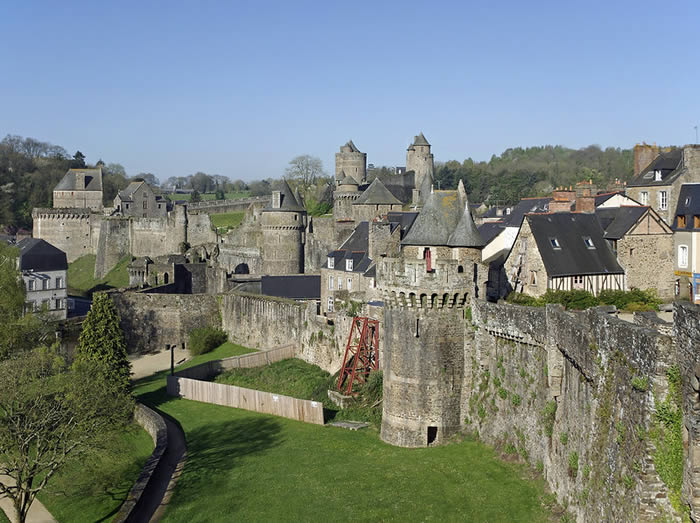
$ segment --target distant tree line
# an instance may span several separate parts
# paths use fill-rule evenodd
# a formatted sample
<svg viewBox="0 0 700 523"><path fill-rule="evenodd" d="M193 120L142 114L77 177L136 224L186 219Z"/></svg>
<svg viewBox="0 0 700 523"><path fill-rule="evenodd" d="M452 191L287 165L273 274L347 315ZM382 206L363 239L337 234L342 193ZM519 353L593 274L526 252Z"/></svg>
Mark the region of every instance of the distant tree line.
<svg viewBox="0 0 700 523"><path fill-rule="evenodd" d="M435 164L435 177L436 188L453 189L457 187L459 180L463 181L472 202L479 202L513 204L525 197L542 196L550 194L553 189L560 186L574 186L578 181L592 180L600 189L604 189L617 179L623 182L630 180L633 174L633 150L609 147L603 150L596 144L577 150L559 146L549 146L508 149L498 156L494 154L488 162L476 162L470 158L462 162L452 161Z"/></svg>

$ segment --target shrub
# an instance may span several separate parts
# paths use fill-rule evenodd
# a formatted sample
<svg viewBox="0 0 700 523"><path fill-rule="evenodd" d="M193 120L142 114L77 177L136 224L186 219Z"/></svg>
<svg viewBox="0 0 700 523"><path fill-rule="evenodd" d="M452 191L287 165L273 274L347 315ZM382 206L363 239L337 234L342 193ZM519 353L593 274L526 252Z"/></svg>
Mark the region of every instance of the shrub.
<svg viewBox="0 0 700 523"><path fill-rule="evenodd" d="M227 341L227 337L226 333L219 329L212 327L204 327L202 328L196 328L191 331L189 335L189 350L192 355L201 355L209 352Z"/></svg>
<svg viewBox="0 0 700 523"><path fill-rule="evenodd" d="M553 433L553 428L555 421L556 415L557 405L556 401L552 400L547 403L542 411L541 416L545 434L549 437L551 437Z"/></svg>
<svg viewBox="0 0 700 523"><path fill-rule="evenodd" d="M634 311L657 310L661 302L654 289L642 290L633 287L630 291L612 290L605 290L600 292L599 297L601 303L607 305L613 305L621 310Z"/></svg>
<svg viewBox="0 0 700 523"><path fill-rule="evenodd" d="M508 391L502 387L501 386L498 390L498 394L501 399L507 399L508 397Z"/></svg>
<svg viewBox="0 0 700 523"><path fill-rule="evenodd" d="M632 387L636 390L642 392L646 392L648 389L648 377L643 377L635 376L631 382Z"/></svg>
<svg viewBox="0 0 700 523"><path fill-rule="evenodd" d="M568 472L570 477L574 478L577 476L579 465L579 457L577 452L573 452L569 454L568 463Z"/></svg>
<svg viewBox="0 0 700 523"><path fill-rule="evenodd" d="M512 394L511 399L512 405L515 407L519 406L521 403L521 397L517 394Z"/></svg>
<svg viewBox="0 0 700 523"><path fill-rule="evenodd" d="M582 310L599 305L599 300L589 292L582 290L560 291L555 291L550 289L539 299L545 303L557 303L562 305L567 309Z"/></svg>
<svg viewBox="0 0 700 523"><path fill-rule="evenodd" d="M515 292L511 292L506 299L507 302L512 304L528 306L542 306L538 299L532 296L526 294Z"/></svg>

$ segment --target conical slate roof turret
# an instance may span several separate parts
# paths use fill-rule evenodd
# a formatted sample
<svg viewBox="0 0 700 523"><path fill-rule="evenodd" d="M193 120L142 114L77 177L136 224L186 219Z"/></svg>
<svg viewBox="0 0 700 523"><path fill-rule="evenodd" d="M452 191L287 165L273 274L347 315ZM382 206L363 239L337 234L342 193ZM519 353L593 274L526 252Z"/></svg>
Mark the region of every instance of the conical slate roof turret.
<svg viewBox="0 0 700 523"><path fill-rule="evenodd" d="M434 181L432 176L429 171L423 178L421 185L418 189L419 189L420 193L420 203L424 205L426 201L432 190Z"/></svg>
<svg viewBox="0 0 700 523"><path fill-rule="evenodd" d="M358 148L355 145L352 140L349 140L346 144L346 146L350 148L352 152L360 152Z"/></svg>
<svg viewBox="0 0 700 523"><path fill-rule="evenodd" d="M298 202L286 180L282 180L275 190L280 192L280 200L279 207L274 207L274 192L273 195L273 202L262 211L279 211L302 212L306 209Z"/></svg>
<svg viewBox="0 0 700 523"><path fill-rule="evenodd" d="M410 230L402 242L403 245L447 245L451 233L457 226L462 210L462 205L457 191L433 191L428 194L423 207Z"/></svg>
<svg viewBox="0 0 700 523"><path fill-rule="evenodd" d="M473 220L469 206L469 201L464 194L464 211L456 227L450 236L447 243L448 247L483 247L486 243L481 236Z"/></svg>
<svg viewBox="0 0 700 523"><path fill-rule="evenodd" d="M375 178L368 188L364 192L353 205L360 205L364 204L375 205L401 205L401 203L386 187L379 178Z"/></svg>
<svg viewBox="0 0 700 523"><path fill-rule="evenodd" d="M415 136L415 139L413 144L414 146L418 145L423 146L430 146L430 145L425 137L422 132L417 136Z"/></svg>
<svg viewBox="0 0 700 523"><path fill-rule="evenodd" d="M349 175L345 175L344 171L342 172L343 176L339 181L339 185L350 185L359 186L359 184L353 177Z"/></svg>

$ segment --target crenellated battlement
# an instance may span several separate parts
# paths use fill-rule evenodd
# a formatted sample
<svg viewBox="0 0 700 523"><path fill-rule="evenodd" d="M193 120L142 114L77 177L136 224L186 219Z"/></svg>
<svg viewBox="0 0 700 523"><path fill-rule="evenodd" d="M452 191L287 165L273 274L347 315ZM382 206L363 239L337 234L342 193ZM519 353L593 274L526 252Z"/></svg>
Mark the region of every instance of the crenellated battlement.
<svg viewBox="0 0 700 523"><path fill-rule="evenodd" d="M393 309L443 309L464 308L469 306L469 292L463 289L456 293L454 289L437 292L427 293L417 293L409 289L396 288L383 290L382 295L385 307Z"/></svg>
<svg viewBox="0 0 700 523"><path fill-rule="evenodd" d="M428 272L428 265L425 259L383 258L377 264L377 285L381 288L397 287L411 289L410 292L431 295L435 293L455 291L473 288L475 283L473 267L459 260L443 258L432 262Z"/></svg>
<svg viewBox="0 0 700 523"><path fill-rule="evenodd" d="M34 208L32 212L32 218L35 220L40 219L53 220L62 219L89 219L93 214L102 215L98 213L94 213L91 209L85 208Z"/></svg>

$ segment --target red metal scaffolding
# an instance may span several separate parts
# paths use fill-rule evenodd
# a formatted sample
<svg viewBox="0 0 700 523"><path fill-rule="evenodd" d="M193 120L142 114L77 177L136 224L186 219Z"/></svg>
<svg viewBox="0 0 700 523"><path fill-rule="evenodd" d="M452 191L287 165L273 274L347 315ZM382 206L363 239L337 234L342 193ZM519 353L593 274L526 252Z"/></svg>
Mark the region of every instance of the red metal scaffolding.
<svg viewBox="0 0 700 523"><path fill-rule="evenodd" d="M379 348L379 321L365 317L354 317L353 321L337 386L338 391L342 391L344 383L347 379L345 395L351 395L354 382L358 381L364 383L371 371L378 370Z"/></svg>

